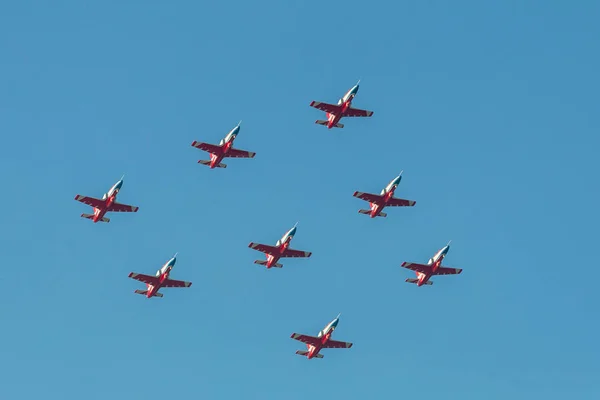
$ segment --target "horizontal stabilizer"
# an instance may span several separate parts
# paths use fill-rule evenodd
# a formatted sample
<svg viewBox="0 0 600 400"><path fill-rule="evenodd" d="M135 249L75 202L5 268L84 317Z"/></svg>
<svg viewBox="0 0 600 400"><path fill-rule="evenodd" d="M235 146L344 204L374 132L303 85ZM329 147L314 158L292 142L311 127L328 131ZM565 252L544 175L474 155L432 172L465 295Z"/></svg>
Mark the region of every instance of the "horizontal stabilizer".
<svg viewBox="0 0 600 400"><path fill-rule="evenodd" d="M320 125L327 126L329 121L323 120L316 120L315 123Z"/></svg>
<svg viewBox="0 0 600 400"><path fill-rule="evenodd" d="M257 264L266 266L267 265L267 261L263 260L255 260L254 263ZM281 268L283 267L283 265L279 263L276 263L272 265L272 267Z"/></svg>
<svg viewBox="0 0 600 400"><path fill-rule="evenodd" d="M306 351L301 350L297 350L296 353L298 355L304 356L308 356L308 352ZM315 358L323 358L323 355L319 353L313 356Z"/></svg>
<svg viewBox="0 0 600 400"><path fill-rule="evenodd" d="M87 214L83 213L82 215L81 213L81 217L86 218L92 220L93 220L94 216L93 214ZM98 221L105 222L110 222L110 219L106 217L104 217Z"/></svg>
<svg viewBox="0 0 600 400"><path fill-rule="evenodd" d="M211 162L212 161L204 160L199 160L198 163L205 165L210 166ZM227 165L223 163L220 163L215 166L217 168L226 168L227 166Z"/></svg>
<svg viewBox="0 0 600 400"><path fill-rule="evenodd" d="M344 128L344 124L340 123L338 123L332 127L340 128Z"/></svg>
<svg viewBox="0 0 600 400"><path fill-rule="evenodd" d="M358 213L362 214L369 215L371 214L371 210L366 210L360 209L362 210L358 210ZM376 216L383 217L387 217L387 213L383 212L378 212L380 213Z"/></svg>
<svg viewBox="0 0 600 400"><path fill-rule="evenodd" d="M143 295L147 295L148 291L146 290L142 290L138 289L134 291L134 293ZM163 294L158 292L157 292L152 296L155 297L163 297Z"/></svg>
<svg viewBox="0 0 600 400"><path fill-rule="evenodd" d="M418 279L411 278L407 278L405 282L411 283L415 284L418 283ZM432 281L428 281L423 285L432 285L433 283Z"/></svg>

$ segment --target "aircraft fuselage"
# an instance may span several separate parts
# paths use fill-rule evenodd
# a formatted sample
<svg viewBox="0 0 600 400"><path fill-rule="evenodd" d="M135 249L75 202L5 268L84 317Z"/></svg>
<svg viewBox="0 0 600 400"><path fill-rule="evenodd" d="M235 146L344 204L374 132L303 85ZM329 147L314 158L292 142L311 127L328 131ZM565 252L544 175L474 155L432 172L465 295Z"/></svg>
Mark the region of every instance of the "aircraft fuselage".
<svg viewBox="0 0 600 400"><path fill-rule="evenodd" d="M285 233L276 243L276 245L279 249L279 254L283 254L290 245L291 241L294 236L296 231L296 227L294 227L289 231ZM271 268L280 258L279 256L270 254L266 254L267 262L266 267Z"/></svg>
<svg viewBox="0 0 600 400"><path fill-rule="evenodd" d="M124 181L121 179L114 185L110 189L105 195L104 193L102 200L106 201L102 208L93 207L94 215L92 221L95 223L102 219L105 215L108 209L112 204L116 202L117 195Z"/></svg>
<svg viewBox="0 0 600 400"><path fill-rule="evenodd" d="M307 358L311 359L319 354L320 351L330 338L337 325L339 321L339 318L336 318L326 326L323 330L319 332L317 336L320 340L319 346L310 345L312 344L307 344Z"/></svg>
<svg viewBox="0 0 600 400"><path fill-rule="evenodd" d="M162 268L157 271L156 275L159 281L157 285L146 284L147 289L146 298L150 298L156 295L156 294L162 286L165 281L169 279L170 273L175 263L175 258L170 259Z"/></svg>
<svg viewBox="0 0 600 400"><path fill-rule="evenodd" d="M380 205L375 203L370 203L371 214L369 214L371 218L376 218L381 212L385 207L385 206L393 196L401 180L401 176L398 176L391 181L380 193L383 197L384 204Z"/></svg>
<svg viewBox="0 0 600 400"><path fill-rule="evenodd" d="M338 104L341 108L341 113L337 114L327 112L326 114L328 121L327 129L330 129L336 125L340 121L344 114L351 106L352 102L358 91L359 85L357 84L346 93L338 102Z"/></svg>
<svg viewBox="0 0 600 400"><path fill-rule="evenodd" d="M432 265L432 271L429 275L421 272L416 272L417 278L418 279L417 286L421 286L425 284L435 273L441 265L443 260L447 254L449 250L449 245L447 245L438 251L433 257L429 259L427 265Z"/></svg>
<svg viewBox="0 0 600 400"><path fill-rule="evenodd" d="M229 132L225 137L219 144L223 151L219 154L210 153L211 162L209 166L212 170L213 169L220 164L224 157L229 151L232 147L235 139L241 127L238 125Z"/></svg>

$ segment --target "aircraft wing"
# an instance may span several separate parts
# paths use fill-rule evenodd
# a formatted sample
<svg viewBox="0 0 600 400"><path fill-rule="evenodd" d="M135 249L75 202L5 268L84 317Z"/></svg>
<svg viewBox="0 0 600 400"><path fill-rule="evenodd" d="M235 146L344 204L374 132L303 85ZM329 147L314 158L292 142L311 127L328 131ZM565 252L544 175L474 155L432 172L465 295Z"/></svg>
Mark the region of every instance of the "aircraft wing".
<svg viewBox="0 0 600 400"><path fill-rule="evenodd" d="M177 287L177 288L182 287L190 287L192 283L190 282L183 281L170 279L168 279L163 282L162 286L167 288L170 287L174 288Z"/></svg>
<svg viewBox="0 0 600 400"><path fill-rule="evenodd" d="M445 275L460 274L462 271L462 269L453 268L443 267L444 266L440 267L435 271L435 275Z"/></svg>
<svg viewBox="0 0 600 400"><path fill-rule="evenodd" d="M415 201L402 199L398 198L390 198L386 204L386 206L390 207L409 206L413 206L417 203Z"/></svg>
<svg viewBox="0 0 600 400"><path fill-rule="evenodd" d="M341 108L340 106L331 104L314 101L310 103L310 106L316 108L320 110L328 113L337 114L341 113Z"/></svg>
<svg viewBox="0 0 600 400"><path fill-rule="evenodd" d="M150 285L156 286L159 282L158 278L154 276L152 276L141 274L131 272L129 275L130 278L137 280Z"/></svg>
<svg viewBox="0 0 600 400"><path fill-rule="evenodd" d="M253 249L261 252L267 254L274 255L278 255L281 253L280 252L279 248L272 246L261 244L259 244L251 242L248 246Z"/></svg>
<svg viewBox="0 0 600 400"><path fill-rule="evenodd" d="M373 115L373 111L369 111L360 109L352 108L348 108L343 115L345 117L369 117Z"/></svg>
<svg viewBox="0 0 600 400"><path fill-rule="evenodd" d="M348 348L352 347L353 343L338 341L333 340L329 340L321 347L324 348Z"/></svg>
<svg viewBox="0 0 600 400"><path fill-rule="evenodd" d="M219 155L223 152L221 146L214 145L202 142L200 142L194 141L191 145L196 148L213 154Z"/></svg>
<svg viewBox="0 0 600 400"><path fill-rule="evenodd" d="M378 195L374 194L360 192L356 191L353 195L353 196L369 202L372 203L379 204L383 204L383 196Z"/></svg>
<svg viewBox="0 0 600 400"><path fill-rule="evenodd" d="M310 257L312 253L310 252L303 251L287 248L281 255L281 257L295 258L299 258Z"/></svg>
<svg viewBox="0 0 600 400"><path fill-rule="evenodd" d="M108 207L107 211L114 212L137 212L139 208L140 207L128 205L115 202L109 207Z"/></svg>
<svg viewBox="0 0 600 400"><path fill-rule="evenodd" d="M254 157L256 153L248 151L236 149L234 148L230 148L228 152L225 155L225 157L236 158L252 158Z"/></svg>
<svg viewBox="0 0 600 400"><path fill-rule="evenodd" d="M313 346L318 346L321 344L321 340L319 338L311 336L296 333L292 333L291 338Z"/></svg>
<svg viewBox="0 0 600 400"><path fill-rule="evenodd" d="M420 264L403 262L401 265L403 267L414 271L419 272L426 274L428 274L432 272L432 267L429 265Z"/></svg>
<svg viewBox="0 0 600 400"><path fill-rule="evenodd" d="M102 200L90 197L78 195L76 195L74 199L90 206L97 208L102 208L105 204L106 203Z"/></svg>

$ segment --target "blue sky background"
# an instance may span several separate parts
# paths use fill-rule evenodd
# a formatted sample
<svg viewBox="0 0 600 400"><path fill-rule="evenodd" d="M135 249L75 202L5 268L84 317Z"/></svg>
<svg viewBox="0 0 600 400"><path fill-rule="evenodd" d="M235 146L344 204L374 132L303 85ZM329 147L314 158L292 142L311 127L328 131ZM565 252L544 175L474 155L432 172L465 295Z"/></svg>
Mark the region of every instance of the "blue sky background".
<svg viewBox="0 0 600 400"><path fill-rule="evenodd" d="M14 1L0 5L0 154L2 279L0 393L2 399L167 399L359 399L380 398L435 399L599 399L600 393L597 232L600 63L599 2L518 1L494 2L274 1L249 2L67 1ZM362 83L354 106L375 111L372 119L345 119L343 130L329 130L313 123L325 114L308 106L311 100L336 102L360 78ZM91 209L73 200L76 194L100 196L125 173L125 181L118 201L140 206L138 214L111 214L111 224L94 224L78 216ZM189 146L193 140L217 143L240 119L244 121L235 147L257 152L254 160L228 160L226 170L212 170L196 163L208 155ZM355 190L377 193L402 169L405 175L396 195L418 201L413 209L389 209L387 218L372 220L356 212L367 204L351 196ZM291 247L314 252L310 259L284 259L284 269L266 270L252 262L263 255L246 247L250 241L272 244L298 220L298 232ZM191 289L164 289L164 298L149 300L132 292L144 285L126 277L130 271L152 274L176 252L180 252L172 278L193 281ZM444 265L465 269L462 275L433 278L434 286L420 288L403 282L414 274L398 266L404 261L423 262L452 238L452 246ZM305 345L289 338L293 332L313 335L341 311L342 317L333 339L355 342L351 350L323 350L323 360L307 360L293 353Z"/></svg>

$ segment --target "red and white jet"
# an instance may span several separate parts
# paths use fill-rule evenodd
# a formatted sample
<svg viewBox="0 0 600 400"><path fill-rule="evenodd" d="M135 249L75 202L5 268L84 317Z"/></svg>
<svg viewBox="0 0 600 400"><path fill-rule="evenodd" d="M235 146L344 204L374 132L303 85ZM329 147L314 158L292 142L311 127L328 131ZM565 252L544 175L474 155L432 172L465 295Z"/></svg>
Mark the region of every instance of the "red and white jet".
<svg viewBox="0 0 600 400"><path fill-rule="evenodd" d="M210 153L210 161L206 160L199 160L198 163L209 166L211 169L218 168L225 168L228 166L220 161L227 157L234 158L253 158L256 153L243 150L236 149L232 147L235 139L239 133L241 122L236 126L220 141L219 146L202 142L193 141L192 146L199 149Z"/></svg>
<svg viewBox="0 0 600 400"><path fill-rule="evenodd" d="M163 293L159 293L160 288L178 287L176 288L185 287L190 287L193 283L178 280L174 280L169 278L170 273L175 264L177 253L157 271L155 276L140 274L131 272L128 276L133 279L140 281L146 284L147 288L146 290L135 290L136 294L146 295L147 298L156 297L163 297Z"/></svg>
<svg viewBox="0 0 600 400"><path fill-rule="evenodd" d="M408 200L392 197L400 182L402 177L402 171L398 176L391 181L381 192L380 195L360 192L356 191L353 196L369 202L371 208L368 210L361 209L357 213L369 215L372 219L378 216L385 217L388 215L381 211L386 207L414 206L416 202L412 200Z"/></svg>
<svg viewBox="0 0 600 400"><path fill-rule="evenodd" d="M327 126L328 130L333 127L342 128L345 126L338 122L344 117L371 117L374 112L360 109L352 108L351 104L359 88L360 79L356 85L351 88L343 97L339 99L337 105L314 101L310 102L310 106L326 112L327 120L316 120L315 123L321 125Z"/></svg>
<svg viewBox="0 0 600 400"><path fill-rule="evenodd" d="M94 214L89 214L83 213L80 217L90 219L95 223L99 221L110 223L110 219L103 216L108 212L137 212L140 207L117 203L116 200L117 196L123 184L124 175L118 182L113 185L107 193L105 193L101 199L79 195L79 194L75 196L75 200L79 201L94 208Z"/></svg>
<svg viewBox="0 0 600 400"><path fill-rule="evenodd" d="M430 259L426 265L414 263L403 262L401 266L416 272L417 279L406 279L406 282L412 283L416 283L419 287L423 285L431 285L434 283L429 280L433 275L445 275L460 274L463 269L451 268L440 265L450 249L450 242L441 249Z"/></svg>
<svg viewBox="0 0 600 400"><path fill-rule="evenodd" d="M317 337L295 333L291 334L291 338L305 343L308 351L297 350L295 354L305 356L309 359L314 358L323 358L323 355L319 353L321 349L330 348L348 348L352 347L353 343L332 340L330 339L333 332L336 328L339 322L340 314L322 330L318 333Z"/></svg>
<svg viewBox="0 0 600 400"><path fill-rule="evenodd" d="M296 233L297 227L297 222L293 228L284 234L282 238L278 240L274 246L259 244L251 242L248 247L266 254L267 260L255 260L254 264L265 265L267 269L274 267L280 268L284 265L276 262L281 258L297 258L310 257L312 253L304 251L296 250L289 248L290 243Z"/></svg>

